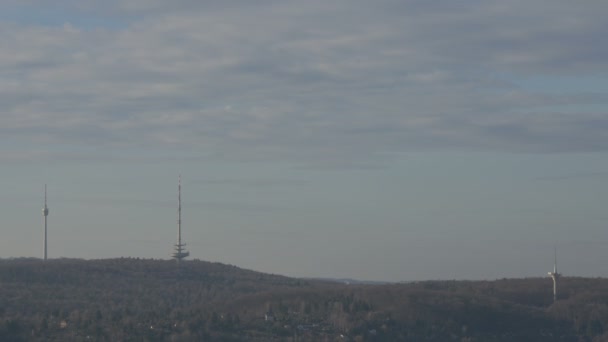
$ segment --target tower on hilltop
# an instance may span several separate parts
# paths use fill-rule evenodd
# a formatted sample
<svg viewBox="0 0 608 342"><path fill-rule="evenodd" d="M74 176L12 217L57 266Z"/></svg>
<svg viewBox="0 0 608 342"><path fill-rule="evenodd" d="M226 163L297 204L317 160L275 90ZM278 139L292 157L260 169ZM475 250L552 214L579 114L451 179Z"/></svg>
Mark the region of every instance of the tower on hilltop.
<svg viewBox="0 0 608 342"><path fill-rule="evenodd" d="M45 183L44 194L44 206L42 210L42 213L44 217L44 233L43 252L43 260L47 260L47 219L49 212L49 210L47 206L47 186Z"/></svg>
<svg viewBox="0 0 608 342"><path fill-rule="evenodd" d="M172 255L179 265L181 260L189 256L189 253L185 249L186 244L181 242L181 174L178 178L178 198L177 221L177 242L174 246L174 252Z"/></svg>

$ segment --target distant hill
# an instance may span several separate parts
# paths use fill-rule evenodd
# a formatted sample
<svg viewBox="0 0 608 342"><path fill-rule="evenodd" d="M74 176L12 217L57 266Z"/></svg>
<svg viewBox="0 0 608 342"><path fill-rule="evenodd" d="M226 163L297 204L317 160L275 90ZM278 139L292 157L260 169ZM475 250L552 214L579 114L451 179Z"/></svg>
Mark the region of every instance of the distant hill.
<svg viewBox="0 0 608 342"><path fill-rule="evenodd" d="M383 281L375 281L361 280L349 278L305 278L303 279L307 279L315 281L320 281L337 283L349 285L351 284L362 285L383 285L390 284L393 282Z"/></svg>
<svg viewBox="0 0 608 342"><path fill-rule="evenodd" d="M271 340L288 341L348 340L363 341L608 341L608 279L562 278L558 303L552 303L551 280L540 278L487 281L427 281L403 284L351 284L310 279L299 279L250 271L229 265L199 261L185 261L178 269L174 261L125 258L94 260L58 259L43 261L36 259L22 259L0 260L0 341L206 341L210 340L233 341Z"/></svg>

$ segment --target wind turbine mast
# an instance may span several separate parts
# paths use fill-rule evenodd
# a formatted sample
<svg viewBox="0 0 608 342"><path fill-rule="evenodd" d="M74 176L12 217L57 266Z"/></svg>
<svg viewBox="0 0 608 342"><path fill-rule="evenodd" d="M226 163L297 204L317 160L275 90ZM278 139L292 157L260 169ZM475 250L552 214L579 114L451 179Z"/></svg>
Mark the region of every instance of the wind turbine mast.
<svg viewBox="0 0 608 342"><path fill-rule="evenodd" d="M178 180L178 198L177 221L177 242L174 247L175 251L173 254L173 258L177 261L178 265L182 259L186 258L190 254L185 249L186 244L181 242L181 175L179 175Z"/></svg>
<svg viewBox="0 0 608 342"><path fill-rule="evenodd" d="M47 206L47 186L45 183L44 194L44 206L42 210L42 211L44 218L44 235L43 254L43 260L47 260L47 219L49 212L49 210Z"/></svg>
<svg viewBox="0 0 608 342"><path fill-rule="evenodd" d="M548 275L552 278L553 282L553 301L556 302L557 300L557 286L558 280L561 276L562 275L558 273L557 268L557 267L556 246L554 249L554 267L553 272L548 272Z"/></svg>

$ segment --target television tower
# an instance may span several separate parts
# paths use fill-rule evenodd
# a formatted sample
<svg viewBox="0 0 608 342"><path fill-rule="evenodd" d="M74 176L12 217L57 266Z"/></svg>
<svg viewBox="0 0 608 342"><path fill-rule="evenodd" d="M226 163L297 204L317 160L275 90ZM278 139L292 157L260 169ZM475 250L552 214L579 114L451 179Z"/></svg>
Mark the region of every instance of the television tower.
<svg viewBox="0 0 608 342"><path fill-rule="evenodd" d="M556 252L556 248L555 246L554 255L554 267L553 272L548 272L548 275L552 278L553 282L553 299L555 303L557 300L557 284L558 280L561 276L562 275L557 272L557 263Z"/></svg>
<svg viewBox="0 0 608 342"><path fill-rule="evenodd" d="M174 245L175 251L172 256L177 261L178 265L182 259L186 258L190 254L185 249L186 244L181 242L181 174L178 178L178 206L177 215L178 213L177 222L177 243Z"/></svg>
<svg viewBox="0 0 608 342"><path fill-rule="evenodd" d="M49 210L47 206L47 186L45 183L44 200L44 207L42 211L44 218L44 235L43 256L43 260L47 260L47 219L49 212Z"/></svg>

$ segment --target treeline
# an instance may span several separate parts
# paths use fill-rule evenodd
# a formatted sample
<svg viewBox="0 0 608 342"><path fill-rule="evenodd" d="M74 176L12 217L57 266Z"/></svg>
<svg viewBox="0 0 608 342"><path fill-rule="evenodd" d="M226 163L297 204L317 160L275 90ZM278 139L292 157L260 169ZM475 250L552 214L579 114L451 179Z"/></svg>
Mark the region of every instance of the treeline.
<svg viewBox="0 0 608 342"><path fill-rule="evenodd" d="M284 277L245 270L229 265L199 261L187 261L176 267L175 261L122 258L84 261L72 259L47 260L27 259L0 260L0 341L189 341L212 340L232 341L269 340L301 341L336 340L385 341L601 341L608 340L608 281L604 279L561 278L559 301L553 304L550 279L507 279L492 281L433 281L402 284L376 285L349 285Z"/></svg>

